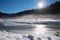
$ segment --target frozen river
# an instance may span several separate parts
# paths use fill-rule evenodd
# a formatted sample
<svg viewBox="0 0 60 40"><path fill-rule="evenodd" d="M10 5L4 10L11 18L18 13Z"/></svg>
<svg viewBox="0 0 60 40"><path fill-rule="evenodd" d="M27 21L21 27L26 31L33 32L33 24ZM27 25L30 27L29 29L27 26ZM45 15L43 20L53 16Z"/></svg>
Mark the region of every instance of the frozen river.
<svg viewBox="0 0 60 40"><path fill-rule="evenodd" d="M60 31L60 25L33 25L36 27L32 29L26 29L28 28L24 29L26 28L18 29L9 29L11 30L8 29L7 31L16 33L27 34L42 34L48 32L56 32ZM25 26L27 26L26 24ZM22 25L22 27L23 27L23 26ZM29 25L29 27L30 27L30 26Z"/></svg>
<svg viewBox="0 0 60 40"><path fill-rule="evenodd" d="M29 35L33 36L35 40L37 40L37 38L41 38L43 40L50 40L47 38L50 38L52 40L60 40L60 24L59 26L57 25L33 25L36 27L33 29L18 29L20 30L16 29L8 30L6 31L14 33L24 35L26 36Z"/></svg>

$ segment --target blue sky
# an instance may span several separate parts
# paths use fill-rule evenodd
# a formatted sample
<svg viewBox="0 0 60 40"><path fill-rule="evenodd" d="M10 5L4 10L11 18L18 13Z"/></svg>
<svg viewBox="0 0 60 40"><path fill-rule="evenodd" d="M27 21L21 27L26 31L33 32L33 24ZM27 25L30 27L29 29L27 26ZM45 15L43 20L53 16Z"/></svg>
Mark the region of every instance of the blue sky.
<svg viewBox="0 0 60 40"><path fill-rule="evenodd" d="M38 2L44 2L44 3L46 6L51 4L57 1L60 1L60 0L0 0L0 10L1 12L10 13L14 13L26 10L34 9L38 7L37 6Z"/></svg>

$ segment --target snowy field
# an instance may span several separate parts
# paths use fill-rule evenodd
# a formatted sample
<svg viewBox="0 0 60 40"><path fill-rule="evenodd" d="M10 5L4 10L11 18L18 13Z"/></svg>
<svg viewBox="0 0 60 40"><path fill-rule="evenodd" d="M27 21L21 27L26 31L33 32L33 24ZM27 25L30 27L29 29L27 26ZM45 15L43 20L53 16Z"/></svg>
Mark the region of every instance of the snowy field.
<svg viewBox="0 0 60 40"><path fill-rule="evenodd" d="M12 33L12 32L0 31L0 40L60 40L60 32L49 32L42 34L38 35L34 35L28 34L27 35L19 34Z"/></svg>
<svg viewBox="0 0 60 40"><path fill-rule="evenodd" d="M42 15L44 16L40 15L41 16L33 15L26 15L26 16L15 18L0 18L0 40L60 40L60 18L59 20L60 16L53 15L55 16L51 15ZM4 30L3 31L3 29L4 29ZM4 31L5 30L7 31Z"/></svg>

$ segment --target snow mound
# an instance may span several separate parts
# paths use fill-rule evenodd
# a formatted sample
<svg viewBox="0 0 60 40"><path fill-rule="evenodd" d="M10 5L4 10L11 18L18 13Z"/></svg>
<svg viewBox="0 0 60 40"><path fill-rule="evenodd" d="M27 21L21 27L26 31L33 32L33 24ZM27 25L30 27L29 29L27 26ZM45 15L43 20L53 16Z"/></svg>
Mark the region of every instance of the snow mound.
<svg viewBox="0 0 60 40"><path fill-rule="evenodd" d="M57 32L53 35L48 36L44 35L43 34L43 38L40 34L40 37L39 35L35 36L29 35L17 34L11 32L1 31L0 32L0 40L42 40L40 39L45 40L60 40L60 32ZM55 35L57 36L54 36Z"/></svg>
<svg viewBox="0 0 60 40"><path fill-rule="evenodd" d="M11 33L4 31L0 31L0 40L25 40L27 39L23 39L22 35L13 33Z"/></svg>

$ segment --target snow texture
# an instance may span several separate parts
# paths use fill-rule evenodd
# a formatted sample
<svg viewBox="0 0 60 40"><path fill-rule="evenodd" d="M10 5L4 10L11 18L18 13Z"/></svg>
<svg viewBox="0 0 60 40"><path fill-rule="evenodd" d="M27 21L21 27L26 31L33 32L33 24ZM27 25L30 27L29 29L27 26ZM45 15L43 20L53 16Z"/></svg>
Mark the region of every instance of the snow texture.
<svg viewBox="0 0 60 40"><path fill-rule="evenodd" d="M53 35L51 35L48 37L47 38L44 34L43 37L39 35L35 37L38 37L34 39L34 36L30 35L26 36L28 35L16 34L11 32L1 31L0 32L0 40L60 40L60 37L57 37Z"/></svg>

